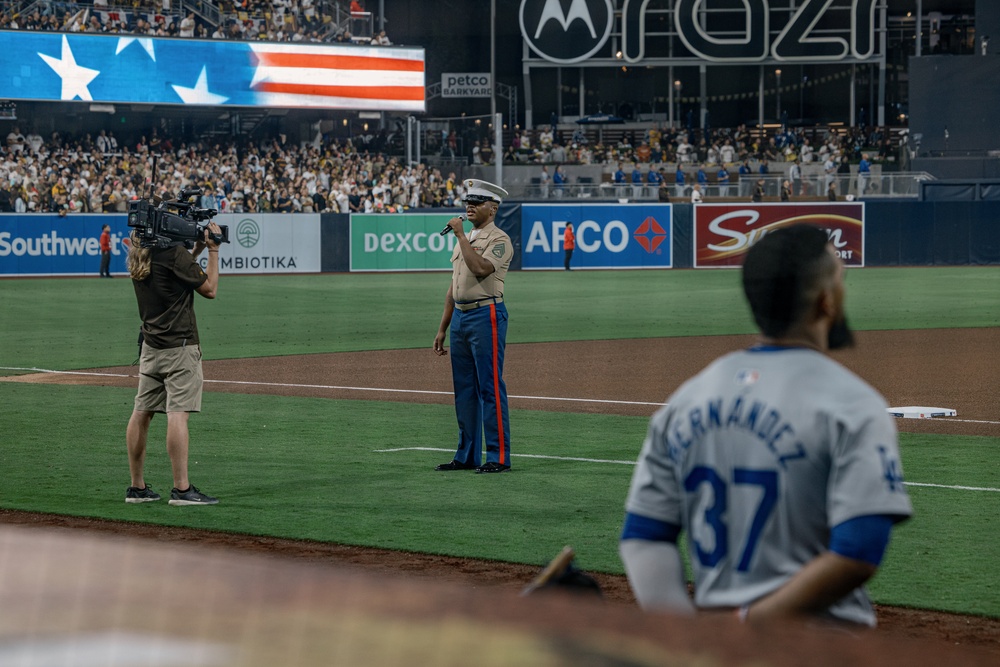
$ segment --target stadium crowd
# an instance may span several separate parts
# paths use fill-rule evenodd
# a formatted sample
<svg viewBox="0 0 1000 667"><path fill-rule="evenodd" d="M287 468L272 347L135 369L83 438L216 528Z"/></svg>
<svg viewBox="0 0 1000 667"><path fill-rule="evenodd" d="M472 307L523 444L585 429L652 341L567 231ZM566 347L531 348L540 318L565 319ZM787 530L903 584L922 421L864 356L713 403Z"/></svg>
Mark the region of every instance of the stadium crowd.
<svg viewBox="0 0 1000 667"><path fill-rule="evenodd" d="M235 141L174 143L153 131L133 145L121 146L113 134L102 131L98 136L69 141L54 133L47 141L35 132L24 135L14 126L0 150L0 212L45 212L63 214L86 212L125 212L128 200L149 195L148 184L156 157L156 196L172 199L184 186L198 186L204 190L199 205L225 212L398 212L406 208L454 206L461 200L462 186L453 172L444 177L441 170L421 164L407 166L394 157L356 147L353 140L326 139L301 145L286 143L279 138L238 145Z"/></svg>
<svg viewBox="0 0 1000 667"><path fill-rule="evenodd" d="M345 9L343 24L335 24L327 6L337 4L320 0L277 0L266 2L258 0L224 0L216 3L223 18L218 25L208 23L191 12L181 15L171 10L172 0L135 0L120 3L96 0L92 3L68 2L50 2L23 14L12 10L0 12L0 29L123 34L163 37L188 37L204 39L228 39L242 41L294 41L360 43L392 45L384 31L367 37L352 36L350 13Z"/></svg>
<svg viewBox="0 0 1000 667"><path fill-rule="evenodd" d="M549 125L535 132L521 131L515 133L504 154L504 163L608 164L625 163L680 163L684 165L733 166L746 162L824 162L829 155L838 160L859 161L863 152L869 150L883 159L893 152L891 138L885 127L830 127L818 133L811 129L783 127L769 136L761 137L742 124L735 128L714 128L704 131L697 128L663 128L658 124L652 124L644 130L604 131L617 136L615 140L604 142L592 142L581 127L570 133L554 130Z"/></svg>
<svg viewBox="0 0 1000 667"><path fill-rule="evenodd" d="M159 135L155 127L135 141L121 142L110 132L64 139L57 132L46 140L34 131L25 135L14 125L0 148L0 212L122 212L128 200L144 195L155 155L157 159L157 193L169 198L190 184L203 188L202 206L226 212L393 212L411 208L453 206L461 199L462 187L455 174L425 164L405 165L405 160L387 153L387 139L379 133L359 135L351 139L322 136L296 145L279 135L258 141L206 139L180 142ZM829 128L815 147L802 130L784 131L759 141L744 126L715 130L698 140L699 131L662 130L655 124L642 131L626 130L616 141L601 142L577 129L563 147L561 133L546 126L534 132L516 131L502 157L507 164L601 164L616 183L635 183L635 172L658 173L672 184L685 182L676 174L685 172L690 184L717 185L724 170L746 184L748 177L787 172L787 163L821 165L827 173L847 173L847 165L871 146L879 147L883 159L889 151L889 138L883 129ZM471 148L471 164L490 164L496 151L484 136ZM631 178L622 170L622 164L633 164Z"/></svg>

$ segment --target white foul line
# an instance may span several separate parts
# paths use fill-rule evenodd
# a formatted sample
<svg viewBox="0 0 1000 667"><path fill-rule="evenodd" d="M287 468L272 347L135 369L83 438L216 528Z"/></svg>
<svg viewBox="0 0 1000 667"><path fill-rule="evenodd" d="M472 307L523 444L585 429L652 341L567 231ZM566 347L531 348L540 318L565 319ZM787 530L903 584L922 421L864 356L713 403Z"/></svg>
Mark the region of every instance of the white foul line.
<svg viewBox="0 0 1000 667"><path fill-rule="evenodd" d="M629 465L635 465L635 461L594 459L593 458L571 457L565 457L550 455L524 454L511 454L520 458L552 459L556 460L581 462L614 464ZM405 448L379 449L373 451L379 453L388 453L406 451L423 451L446 452L453 452L453 449L434 448L424 447L409 447Z"/></svg>
<svg viewBox="0 0 1000 667"><path fill-rule="evenodd" d="M27 371L39 373L89 376L106 377L120 377L124 378L131 377L138 377L127 374L105 373L92 372L70 371L63 371L37 368L9 367L0 367L0 370L9 371Z"/></svg>
<svg viewBox="0 0 1000 667"><path fill-rule="evenodd" d="M961 490L995 492L1000 492L1000 489L979 487L974 487L951 485L944 485L928 483L904 482L904 484L910 486L943 488Z"/></svg>
<svg viewBox="0 0 1000 667"><path fill-rule="evenodd" d="M298 388L419 394L451 395L451 392L424 390L414 390L326 385L320 385L285 383L273 383L245 381L213 380L205 379L206 383L228 384ZM663 405L658 403L594 399L524 396L510 396L510 398L537 400L566 401L632 405ZM27 371L42 373L105 377L136 377L128 374L121 374L74 371L60 371L48 369L11 367L0 367L0 370ZM574 457L564 457L549 455L521 454L511 454L519 457L609 464L634 465L635 461L608 460ZM1000 489L990 488L944 485L924 483L904 482L908 486L930 487L974 491L1000 492ZM384 453L404 451L427 451L450 452L450 449L418 447L383 449L373 451ZM997 425L998 421L972 420L963 420L943 418L949 422L956 422Z"/></svg>
<svg viewBox="0 0 1000 667"><path fill-rule="evenodd" d="M268 387L299 388L367 392L397 393L453 396L453 391L416 390L330 385L266 382L224 380L204 379L205 383ZM657 402L624 401L620 400L538 396L511 395L507 398L547 401L578 402L608 404L659 406L664 404ZM48 369L30 368L0 367L0 370L21 371L28 371L40 373L103 377L113 377L128 378L137 376L125 374L73 371L60 371Z"/></svg>
<svg viewBox="0 0 1000 667"><path fill-rule="evenodd" d="M575 457L566 457L551 455L523 454L512 454L511 457L545 459L593 463L635 465L636 461L611 460ZM1000 488L991 488L909 482L903 482L908 486L941 488L945 489L992 492L1000 492ZM390 453L412 451L453 452L453 449L422 447L405 447L403 448L377 449L372 451L379 453Z"/></svg>
<svg viewBox="0 0 1000 667"><path fill-rule="evenodd" d="M268 387L297 388L349 391L435 395L453 395L453 391L416 390L330 385L289 383L205 379L204 383ZM662 407L664 402L624 401L624 400L518 395L509 395L507 398L542 401L574 402L619 405L648 406ZM62 371L38 368L0 367L1 371L26 371L40 373L86 376L130 378L137 375L78 371ZM956 419L949 416L935 420L941 423L963 423L993 425L1000 425L1000 421Z"/></svg>

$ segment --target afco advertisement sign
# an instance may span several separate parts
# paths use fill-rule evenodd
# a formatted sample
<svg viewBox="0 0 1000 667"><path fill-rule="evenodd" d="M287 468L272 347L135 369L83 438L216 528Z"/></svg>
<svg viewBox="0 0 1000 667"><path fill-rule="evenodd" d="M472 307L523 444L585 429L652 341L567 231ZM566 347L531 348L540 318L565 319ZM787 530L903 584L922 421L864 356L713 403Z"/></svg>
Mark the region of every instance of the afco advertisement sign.
<svg viewBox="0 0 1000 667"><path fill-rule="evenodd" d="M865 208L863 203L832 203L781 204L697 204L694 208L694 264L696 268L741 267L744 255L753 244L768 233L780 228L797 224L810 224L826 230L837 253L847 266L864 267L864 235Z"/></svg>
<svg viewBox="0 0 1000 667"><path fill-rule="evenodd" d="M604 204L555 204L551 205L522 205L522 269L542 269L563 268L564 256L563 242L565 228L569 222L573 225L576 245L572 259L572 268L610 269L615 268L670 268L672 264L672 207L668 204L632 205Z"/></svg>
<svg viewBox="0 0 1000 667"><path fill-rule="evenodd" d="M402 271L451 270L450 258L457 241L453 233L440 234L452 216L448 214L352 214L350 220L350 271ZM466 230L471 229L471 224L466 222ZM463 212L456 210L455 216Z"/></svg>
<svg viewBox="0 0 1000 667"><path fill-rule="evenodd" d="M111 226L111 260L110 269L113 274L125 273L125 249L120 242L129 235L126 215L74 214L63 217L53 214L0 214L0 275L30 275L39 276L62 275L99 275L101 260L99 240L104 223Z"/></svg>

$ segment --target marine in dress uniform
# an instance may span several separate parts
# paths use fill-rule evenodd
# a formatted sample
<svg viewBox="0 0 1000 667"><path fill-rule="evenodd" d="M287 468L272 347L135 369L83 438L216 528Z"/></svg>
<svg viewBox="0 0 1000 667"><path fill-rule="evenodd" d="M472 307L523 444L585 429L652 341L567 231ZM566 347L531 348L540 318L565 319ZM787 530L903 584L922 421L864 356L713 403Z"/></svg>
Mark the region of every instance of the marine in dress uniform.
<svg viewBox="0 0 1000 667"><path fill-rule="evenodd" d="M475 179L467 179L465 201L467 217L474 227L465 235L462 217L452 218L448 224L458 240L452 256L453 274L446 296L441 323L433 345L436 354L445 356L444 340L450 325L450 348L459 438L454 460L436 467L438 471L475 470L479 473L498 473L510 470L510 436L507 394L503 376L503 365L508 315L504 302L504 280L513 255L513 246L510 237L495 225L495 215L507 191L493 184ZM482 442L485 434L486 462L482 462Z"/></svg>

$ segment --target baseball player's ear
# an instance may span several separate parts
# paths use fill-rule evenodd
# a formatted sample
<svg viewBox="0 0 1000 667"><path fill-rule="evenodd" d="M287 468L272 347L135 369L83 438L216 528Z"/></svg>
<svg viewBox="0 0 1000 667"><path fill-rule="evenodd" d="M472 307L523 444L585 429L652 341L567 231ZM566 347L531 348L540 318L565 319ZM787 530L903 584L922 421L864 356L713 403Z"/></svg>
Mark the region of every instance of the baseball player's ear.
<svg viewBox="0 0 1000 667"><path fill-rule="evenodd" d="M823 317L831 319L835 318L837 314L836 296L832 287L826 287L821 290L817 298L816 305L816 313L819 317Z"/></svg>

